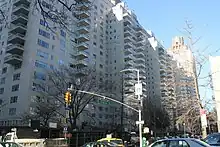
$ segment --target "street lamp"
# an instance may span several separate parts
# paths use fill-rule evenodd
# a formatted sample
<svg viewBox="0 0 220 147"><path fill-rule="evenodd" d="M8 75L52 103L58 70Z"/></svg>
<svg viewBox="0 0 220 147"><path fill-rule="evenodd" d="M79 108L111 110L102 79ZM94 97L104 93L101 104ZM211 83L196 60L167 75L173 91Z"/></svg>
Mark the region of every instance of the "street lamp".
<svg viewBox="0 0 220 147"><path fill-rule="evenodd" d="M139 96L138 97L139 102L140 100L140 106L138 111L139 115L139 120L135 123L139 125L139 133L140 143L140 147L142 147L142 126L144 123L144 121L142 121L141 110L143 106L143 102L141 98L142 92L142 83L140 83L139 74L139 70L137 69L126 69L119 71L121 72L132 71L136 71L137 73L137 83L135 85L135 95Z"/></svg>

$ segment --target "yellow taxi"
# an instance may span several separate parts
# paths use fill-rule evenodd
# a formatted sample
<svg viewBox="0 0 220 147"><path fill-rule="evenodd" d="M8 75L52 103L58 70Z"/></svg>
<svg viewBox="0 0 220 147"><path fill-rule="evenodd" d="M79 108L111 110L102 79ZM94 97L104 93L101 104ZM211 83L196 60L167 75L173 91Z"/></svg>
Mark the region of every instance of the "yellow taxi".
<svg viewBox="0 0 220 147"><path fill-rule="evenodd" d="M117 145L117 147L124 147L122 139L116 138L103 138L97 141L98 142L111 143Z"/></svg>

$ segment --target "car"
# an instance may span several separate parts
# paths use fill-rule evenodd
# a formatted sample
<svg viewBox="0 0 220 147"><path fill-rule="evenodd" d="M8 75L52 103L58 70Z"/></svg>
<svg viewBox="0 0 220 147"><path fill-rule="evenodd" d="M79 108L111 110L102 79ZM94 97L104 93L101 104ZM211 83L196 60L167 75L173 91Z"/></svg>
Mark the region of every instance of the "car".
<svg viewBox="0 0 220 147"><path fill-rule="evenodd" d="M210 145L200 140L192 138L173 138L171 139L165 139L159 140L151 144L149 147L210 147Z"/></svg>
<svg viewBox="0 0 220 147"><path fill-rule="evenodd" d="M23 146L18 144L14 142L1 142L0 145L0 147L23 147Z"/></svg>
<svg viewBox="0 0 220 147"><path fill-rule="evenodd" d="M204 140L203 138L204 141L212 146L220 146L220 133L215 133L208 135Z"/></svg>
<svg viewBox="0 0 220 147"><path fill-rule="evenodd" d="M81 147L119 147L118 144L111 142L90 142L85 144Z"/></svg>
<svg viewBox="0 0 220 147"><path fill-rule="evenodd" d="M101 143L106 143L111 146L124 147L122 139L116 138L103 138L99 140L96 142Z"/></svg>

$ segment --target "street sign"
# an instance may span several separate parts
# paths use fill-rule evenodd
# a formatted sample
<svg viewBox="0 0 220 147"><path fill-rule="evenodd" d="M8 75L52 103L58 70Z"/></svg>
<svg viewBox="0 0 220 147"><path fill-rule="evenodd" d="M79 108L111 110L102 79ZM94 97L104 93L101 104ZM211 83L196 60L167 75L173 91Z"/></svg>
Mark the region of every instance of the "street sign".
<svg viewBox="0 0 220 147"><path fill-rule="evenodd" d="M138 83L136 84L135 85L135 95L142 95L142 83Z"/></svg>
<svg viewBox="0 0 220 147"><path fill-rule="evenodd" d="M67 133L68 132L68 128L66 127L63 128L63 133Z"/></svg>
<svg viewBox="0 0 220 147"><path fill-rule="evenodd" d="M138 124L142 124L143 126L144 122L145 121L136 121L137 126Z"/></svg>
<svg viewBox="0 0 220 147"><path fill-rule="evenodd" d="M200 112L201 119L201 123L202 127L207 127L207 121L206 110L205 109L201 109Z"/></svg>
<svg viewBox="0 0 220 147"><path fill-rule="evenodd" d="M144 129L144 133L149 133L150 132L148 127L145 127Z"/></svg>

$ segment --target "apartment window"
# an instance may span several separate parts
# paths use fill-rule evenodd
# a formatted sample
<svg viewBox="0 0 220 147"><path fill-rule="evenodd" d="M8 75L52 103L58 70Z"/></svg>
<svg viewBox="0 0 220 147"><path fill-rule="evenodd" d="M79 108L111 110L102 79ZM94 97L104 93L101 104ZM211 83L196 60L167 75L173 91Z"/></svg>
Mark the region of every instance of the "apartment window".
<svg viewBox="0 0 220 147"><path fill-rule="evenodd" d="M4 88L0 88L0 94L3 94L4 92Z"/></svg>
<svg viewBox="0 0 220 147"><path fill-rule="evenodd" d="M35 62L35 66L41 68L47 68L48 67L47 63L45 63L41 61L36 60Z"/></svg>
<svg viewBox="0 0 220 147"><path fill-rule="evenodd" d="M64 37L66 37L66 33L62 30L60 30L60 35Z"/></svg>
<svg viewBox="0 0 220 147"><path fill-rule="evenodd" d="M17 85L13 85L12 88L12 92L20 90L19 89L19 84L15 84Z"/></svg>
<svg viewBox="0 0 220 147"><path fill-rule="evenodd" d="M96 42L92 42L94 43L92 44L96 46L97 45Z"/></svg>
<svg viewBox="0 0 220 147"><path fill-rule="evenodd" d="M18 64L14 65L14 70L20 69L22 65L23 64Z"/></svg>
<svg viewBox="0 0 220 147"><path fill-rule="evenodd" d="M104 52L100 51L100 55L103 55L103 53Z"/></svg>
<svg viewBox="0 0 220 147"><path fill-rule="evenodd" d="M39 72L35 71L34 74L34 78L40 80L44 80L45 82L46 78L46 74Z"/></svg>
<svg viewBox="0 0 220 147"><path fill-rule="evenodd" d="M54 44L53 46L52 44L52 51L55 47Z"/></svg>
<svg viewBox="0 0 220 147"><path fill-rule="evenodd" d="M13 77L13 81L20 80L20 73L16 73L18 74L14 74Z"/></svg>
<svg viewBox="0 0 220 147"><path fill-rule="evenodd" d="M103 68L103 66L104 65L100 64L100 68Z"/></svg>
<svg viewBox="0 0 220 147"><path fill-rule="evenodd" d="M41 19L40 20L40 25L45 26L47 25L47 22Z"/></svg>
<svg viewBox="0 0 220 147"><path fill-rule="evenodd" d="M44 52L40 50L37 50L37 56L47 59L48 59L49 55L49 53Z"/></svg>
<svg viewBox="0 0 220 147"><path fill-rule="evenodd" d="M94 59L96 59L96 54L93 54Z"/></svg>
<svg viewBox="0 0 220 147"><path fill-rule="evenodd" d="M64 63L64 61L62 60L58 60L58 64L61 65L65 64Z"/></svg>
<svg viewBox="0 0 220 147"><path fill-rule="evenodd" d="M0 84L5 84L5 82L6 78L4 76L2 79L1 77Z"/></svg>
<svg viewBox="0 0 220 147"><path fill-rule="evenodd" d="M98 6L94 5L94 8L97 9L97 7Z"/></svg>
<svg viewBox="0 0 220 147"><path fill-rule="evenodd" d="M38 39L38 45L44 47L45 48L49 48L49 43L46 42L40 39Z"/></svg>
<svg viewBox="0 0 220 147"><path fill-rule="evenodd" d="M50 33L47 32L41 29L39 29L39 35L43 36L49 39L50 39Z"/></svg>
<svg viewBox="0 0 220 147"><path fill-rule="evenodd" d="M14 96L10 98L10 103L17 103L18 97L19 96Z"/></svg>
<svg viewBox="0 0 220 147"><path fill-rule="evenodd" d="M2 74L6 73L7 71L7 67L4 67L2 70Z"/></svg>
<svg viewBox="0 0 220 147"><path fill-rule="evenodd" d="M16 115L16 108L9 108L9 114L10 116L15 115Z"/></svg>
<svg viewBox="0 0 220 147"><path fill-rule="evenodd" d="M60 46L61 50L65 50L65 46L66 42L64 40L60 39Z"/></svg>
<svg viewBox="0 0 220 147"><path fill-rule="evenodd" d="M103 109L103 107L99 107L99 111L102 111Z"/></svg>
<svg viewBox="0 0 220 147"><path fill-rule="evenodd" d="M42 1L42 6L48 9L51 9L53 7L51 5L44 1Z"/></svg>

